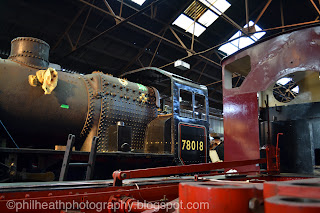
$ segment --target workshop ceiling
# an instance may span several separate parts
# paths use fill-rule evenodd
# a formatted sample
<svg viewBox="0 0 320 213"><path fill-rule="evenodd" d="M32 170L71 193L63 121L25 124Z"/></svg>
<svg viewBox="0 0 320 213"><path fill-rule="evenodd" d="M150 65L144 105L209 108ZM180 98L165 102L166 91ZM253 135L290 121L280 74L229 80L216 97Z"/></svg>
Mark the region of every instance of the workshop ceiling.
<svg viewBox="0 0 320 213"><path fill-rule="evenodd" d="M8 1L2 0L0 4L0 57L7 58L10 52L10 41L16 37L28 36L42 39L51 46L49 62L59 64L65 69L83 73L90 73L97 70L117 76L131 70L149 66L159 67L163 69L188 78L203 85L208 85L210 100L210 108L222 109L221 71L220 62L224 55L218 48L210 48L229 40L239 29L235 26L242 27L246 24L246 13L245 0L226 0L232 5L221 15L199 36L194 36L194 43L192 39L192 34L177 26L171 24L183 13L195 17L191 10L185 10L192 4L202 15L208 8L199 7L203 1L185 0L146 0L141 6L130 0L57 0L52 1L30 0L12 0ZM263 29L268 29L286 25L294 25L306 22L316 22L319 17L319 1L309 0L297 0L293 1L285 0L247 0L248 10L248 20L257 21L257 25ZM188 56L184 61L191 65L191 69L186 71L174 68L172 62ZM268 30L262 38L282 32L281 28L276 30ZM281 18L281 8L283 8L283 18ZM112 12L118 17L112 17ZM292 29L286 26L285 30Z"/></svg>

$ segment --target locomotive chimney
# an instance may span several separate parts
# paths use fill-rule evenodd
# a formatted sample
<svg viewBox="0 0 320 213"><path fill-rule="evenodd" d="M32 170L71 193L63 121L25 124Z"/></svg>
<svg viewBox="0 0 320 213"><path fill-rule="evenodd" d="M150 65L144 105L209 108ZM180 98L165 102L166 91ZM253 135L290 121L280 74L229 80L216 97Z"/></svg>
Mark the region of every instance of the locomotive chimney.
<svg viewBox="0 0 320 213"><path fill-rule="evenodd" d="M13 39L11 42L11 52L9 58L11 60L16 62L33 68L40 69L47 69L49 65L49 61L48 59L50 46L45 42L39 39L34 38L30 37L20 37Z"/></svg>

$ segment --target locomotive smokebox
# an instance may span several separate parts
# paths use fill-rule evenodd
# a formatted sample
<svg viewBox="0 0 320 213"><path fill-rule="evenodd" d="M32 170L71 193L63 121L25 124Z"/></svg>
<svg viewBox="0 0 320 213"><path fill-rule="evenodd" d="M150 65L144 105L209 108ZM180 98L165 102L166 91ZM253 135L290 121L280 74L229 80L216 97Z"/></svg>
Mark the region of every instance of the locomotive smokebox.
<svg viewBox="0 0 320 213"><path fill-rule="evenodd" d="M41 148L53 148L56 144L65 145L68 134L72 134L79 135L83 127L88 109L88 101L87 91L83 80L70 73L59 72L59 77L57 86L50 95L46 95L40 86L33 87L29 83L29 76L34 75L40 70L46 70L49 65L48 57L50 48L47 43L39 39L33 38L20 37L12 40L11 45L11 53L8 59L0 59L0 119L3 123L16 142L20 147ZM9 148L11 143L7 139ZM2 133L1 137L7 136Z"/></svg>
<svg viewBox="0 0 320 213"><path fill-rule="evenodd" d="M76 146L83 151L91 151L92 136L99 136L98 151L116 151L108 146L109 140L109 127L115 125L118 121L126 123L126 128L131 129L132 135L130 143L133 150L144 150L145 131L148 123L157 117L157 104L159 100L154 96L158 93L156 89L111 76L98 71L88 75L64 72L50 68L48 59L49 51L49 46L46 42L33 38L18 38L13 40L11 54L8 59L0 59L0 119L4 124L20 147L45 148L52 148L56 145L65 145L68 134L76 134ZM49 92L42 80L49 71L54 73L55 87Z"/></svg>
<svg viewBox="0 0 320 213"><path fill-rule="evenodd" d="M39 39L34 38L30 37L20 37L13 39L11 42L11 52L9 58L11 60L30 67L38 69L46 69L49 65L49 59L48 61L50 47L47 43Z"/></svg>

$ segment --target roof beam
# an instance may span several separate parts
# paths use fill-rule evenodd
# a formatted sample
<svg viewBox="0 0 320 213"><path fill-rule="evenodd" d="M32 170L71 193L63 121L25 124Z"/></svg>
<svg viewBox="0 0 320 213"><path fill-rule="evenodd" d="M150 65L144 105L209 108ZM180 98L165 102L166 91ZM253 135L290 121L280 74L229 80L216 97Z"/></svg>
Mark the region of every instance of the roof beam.
<svg viewBox="0 0 320 213"><path fill-rule="evenodd" d="M69 31L73 25L77 20L87 6L88 5L84 5L78 12L71 22L66 29L59 38L55 45L53 46L52 50L56 49L57 47L60 43L64 37Z"/></svg>
<svg viewBox="0 0 320 213"><path fill-rule="evenodd" d="M261 17L264 13L270 4L272 0L268 0L268 1L258 16L254 22L254 26L253 24L254 27L260 19Z"/></svg>
<svg viewBox="0 0 320 213"><path fill-rule="evenodd" d="M177 47L181 47L179 48L182 49L193 52L193 51L178 44L168 39L146 29L129 21L126 21L125 23L126 23L150 35L159 38L157 39L161 39L161 38L166 42ZM78 0L100 11L113 17L114 17L121 19L117 16L114 16L110 13L98 7L83 0ZM194 53L193 55L197 56L209 61L210 63L215 65L216 67L220 67L220 64L200 54ZM98 37L102 36L106 31L110 29L110 28L105 31L101 33L97 36L78 48L78 49L83 46L87 45L87 43L92 42L91 40L95 39ZM121 22L122 23L124 23L125 22Z"/></svg>
<svg viewBox="0 0 320 213"><path fill-rule="evenodd" d="M178 27L172 26L172 28L176 30L178 32L191 39L192 37L192 35L188 33L187 33ZM146 13L142 13L142 15L143 15L154 20L163 25L166 26L167 23L164 22L157 18L153 18L149 15ZM119 2L124 3L122 4L129 8L136 11L140 11L138 9L132 6L127 3L123 2L123 0L116 0ZM207 48L208 48L208 46L197 39L195 39L195 43L196 42L202 46L202 47ZM192 1L188 1L187 0L188 4L183 6L182 9L183 9L179 14L183 12L184 8L185 8L192 3L190 2ZM221 35L215 32L213 32L213 34L221 38ZM169 21L172 23L174 20Z"/></svg>
<svg viewBox="0 0 320 213"><path fill-rule="evenodd" d="M311 2L315 9L318 13L320 16L320 11L317 6L314 2L315 1L311 0L309 1Z"/></svg>
<svg viewBox="0 0 320 213"><path fill-rule="evenodd" d="M135 13L124 19L112 14L108 12L103 10L106 13L112 16L120 21L120 22L116 24L92 38L88 41L83 44L77 48L73 50L67 54L62 58L64 58L83 48L89 44L93 42L101 37L111 31L126 23L130 23L132 22L128 22L138 15L150 9L148 8L152 5L158 4L166 0L155 0L157 1L153 2L141 10ZM99 8L92 4L88 2L83 0L79 0L79 1L92 7L96 9ZM99 9L102 10L101 8Z"/></svg>

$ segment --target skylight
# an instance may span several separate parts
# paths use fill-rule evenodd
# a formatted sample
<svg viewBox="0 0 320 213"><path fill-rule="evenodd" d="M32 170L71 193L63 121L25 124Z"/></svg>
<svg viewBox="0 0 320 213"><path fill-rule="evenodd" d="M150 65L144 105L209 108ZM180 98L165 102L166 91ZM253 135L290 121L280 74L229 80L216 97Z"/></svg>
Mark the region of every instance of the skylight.
<svg viewBox="0 0 320 213"><path fill-rule="evenodd" d="M297 86L293 88L292 91L296 93L299 93L299 86Z"/></svg>
<svg viewBox="0 0 320 213"><path fill-rule="evenodd" d="M289 82L293 80L291 79L293 78L286 77L279 79L276 83L281 85L285 85Z"/></svg>
<svg viewBox="0 0 320 213"><path fill-rule="evenodd" d="M213 11L207 10L198 20L199 23L207 27L208 27L217 19L218 19L219 16L212 12Z"/></svg>
<svg viewBox="0 0 320 213"><path fill-rule="evenodd" d="M249 37L243 37L236 39L237 38L244 34L239 30L229 39L229 41L235 39L235 40L225 44L220 47L219 49L229 55L232 54L237 51L254 43L266 34L265 32L257 32L263 30L257 25L256 24L252 30L258 33L255 33ZM249 28L253 26L254 22L250 20L249 25L250 26ZM247 29L247 25L246 26L245 24L244 29Z"/></svg>
<svg viewBox="0 0 320 213"><path fill-rule="evenodd" d="M230 3L225 0L198 0L201 2L212 10L213 10L219 14L220 15L226 11L231 5Z"/></svg>
<svg viewBox="0 0 320 213"><path fill-rule="evenodd" d="M147 0L130 0L134 2L135 2L135 3L140 5L140 6Z"/></svg>
<svg viewBox="0 0 320 213"><path fill-rule="evenodd" d="M225 0L199 0L199 2L195 0L189 6L172 24L178 26L183 29L187 32L193 34L198 37L213 23L218 19L220 15L226 11L231 5L230 3Z"/></svg>

